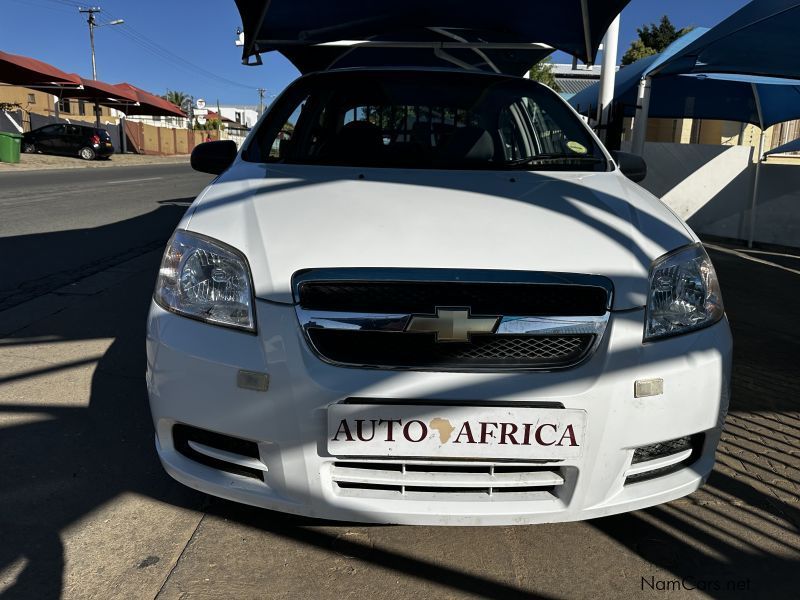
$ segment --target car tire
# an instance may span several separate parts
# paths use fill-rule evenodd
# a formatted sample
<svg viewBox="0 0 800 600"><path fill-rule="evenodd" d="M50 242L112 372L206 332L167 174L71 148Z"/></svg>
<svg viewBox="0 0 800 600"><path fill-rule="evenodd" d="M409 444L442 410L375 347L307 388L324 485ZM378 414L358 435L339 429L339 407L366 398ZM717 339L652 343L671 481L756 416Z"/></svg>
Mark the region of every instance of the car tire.
<svg viewBox="0 0 800 600"><path fill-rule="evenodd" d="M90 147L84 147L79 151L79 155L81 159L88 160L94 160L96 157L96 152Z"/></svg>
<svg viewBox="0 0 800 600"><path fill-rule="evenodd" d="M27 153L28 154L32 153L36 153L36 149L35 144L31 143L24 143L22 149L23 153Z"/></svg>

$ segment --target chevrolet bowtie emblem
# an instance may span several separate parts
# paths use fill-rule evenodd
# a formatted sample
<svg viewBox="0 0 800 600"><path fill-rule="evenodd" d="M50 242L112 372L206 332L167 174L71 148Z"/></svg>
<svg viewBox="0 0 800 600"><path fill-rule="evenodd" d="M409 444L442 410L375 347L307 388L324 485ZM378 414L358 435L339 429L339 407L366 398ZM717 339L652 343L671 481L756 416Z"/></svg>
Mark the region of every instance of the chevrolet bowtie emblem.
<svg viewBox="0 0 800 600"><path fill-rule="evenodd" d="M479 333L493 333L500 317L471 317L469 309L444 309L437 308L437 316L413 316L406 327L406 332L429 333L436 333L436 342L468 342L472 334Z"/></svg>

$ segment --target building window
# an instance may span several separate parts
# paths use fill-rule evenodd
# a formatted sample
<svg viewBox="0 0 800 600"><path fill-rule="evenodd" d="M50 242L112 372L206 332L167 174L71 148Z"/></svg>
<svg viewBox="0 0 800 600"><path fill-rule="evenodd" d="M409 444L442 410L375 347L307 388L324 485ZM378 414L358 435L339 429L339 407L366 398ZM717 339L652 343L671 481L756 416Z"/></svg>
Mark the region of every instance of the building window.
<svg viewBox="0 0 800 600"><path fill-rule="evenodd" d="M33 93L29 93L28 96L28 104L36 104L36 95Z"/></svg>
<svg viewBox="0 0 800 600"><path fill-rule="evenodd" d="M69 114L71 113L71 109L70 100L68 99L61 99L58 104L59 111L65 113Z"/></svg>
<svg viewBox="0 0 800 600"><path fill-rule="evenodd" d="M83 100L79 100L78 105L78 107L79 115L84 116L86 115L86 102Z"/></svg>

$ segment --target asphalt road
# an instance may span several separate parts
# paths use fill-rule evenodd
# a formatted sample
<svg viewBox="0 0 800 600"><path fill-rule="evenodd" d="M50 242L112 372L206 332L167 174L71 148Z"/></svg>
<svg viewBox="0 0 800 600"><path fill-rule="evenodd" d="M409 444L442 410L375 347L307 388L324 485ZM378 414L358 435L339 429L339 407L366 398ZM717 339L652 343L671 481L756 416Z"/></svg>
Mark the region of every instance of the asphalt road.
<svg viewBox="0 0 800 600"><path fill-rule="evenodd" d="M8 308L163 245L188 205L212 178L193 171L188 164L96 169L61 170L0 174L0 256L4 257L5 266L0 283L0 310Z"/></svg>

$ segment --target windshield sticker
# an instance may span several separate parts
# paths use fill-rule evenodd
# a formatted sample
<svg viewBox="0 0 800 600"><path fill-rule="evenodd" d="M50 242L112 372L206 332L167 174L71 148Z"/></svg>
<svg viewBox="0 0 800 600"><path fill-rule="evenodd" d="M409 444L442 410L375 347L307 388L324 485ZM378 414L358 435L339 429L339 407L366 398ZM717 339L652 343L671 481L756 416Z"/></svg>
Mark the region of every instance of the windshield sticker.
<svg viewBox="0 0 800 600"><path fill-rule="evenodd" d="M587 154L587 148L581 144L574 141L570 141L565 145L573 152L577 154Z"/></svg>

